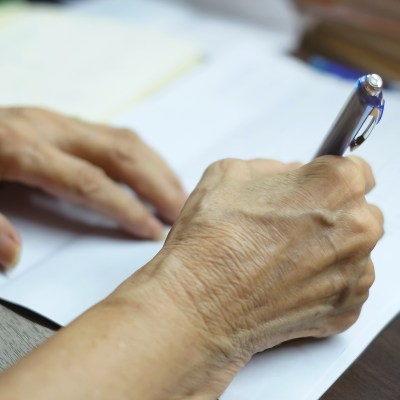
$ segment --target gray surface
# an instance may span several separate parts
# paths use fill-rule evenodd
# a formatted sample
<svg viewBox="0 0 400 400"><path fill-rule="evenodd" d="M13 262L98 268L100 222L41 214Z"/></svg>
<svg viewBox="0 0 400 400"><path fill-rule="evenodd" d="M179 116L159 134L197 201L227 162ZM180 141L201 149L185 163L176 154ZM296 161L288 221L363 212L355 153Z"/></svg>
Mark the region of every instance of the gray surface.
<svg viewBox="0 0 400 400"><path fill-rule="evenodd" d="M0 372L12 365L19 359L31 351L53 334L53 331L29 320L21 316L0 304Z"/></svg>

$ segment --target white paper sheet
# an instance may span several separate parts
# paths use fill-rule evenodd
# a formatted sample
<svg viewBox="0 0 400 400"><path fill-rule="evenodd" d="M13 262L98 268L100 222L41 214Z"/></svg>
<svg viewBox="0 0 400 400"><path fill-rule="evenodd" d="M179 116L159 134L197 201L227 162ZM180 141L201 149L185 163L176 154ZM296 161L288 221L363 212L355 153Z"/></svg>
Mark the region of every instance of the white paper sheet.
<svg viewBox="0 0 400 400"><path fill-rule="evenodd" d="M87 3L103 5L105 10L116 9L128 20L129 12L124 13L123 9L137 10L149 22L152 18L170 29L187 32L209 48L209 61L194 72L118 121L122 125L132 126L174 166L189 189L195 185L205 167L216 159L224 157L263 157L306 161L311 158L350 91L350 84L312 72L302 65L277 54L278 37L245 32L196 14L192 10L180 9L163 18L167 14L158 14L162 2L135 0L104 0ZM161 247L157 244L131 241L107 221L44 195L18 186L0 188L0 208L22 232L24 250L20 266L7 276L0 277L0 297L30 307L63 325L105 296L135 270L146 263ZM369 198L383 207L386 217L386 235L374 252L377 279L358 323L344 334L322 341L304 341L288 344L256 356L238 375L221 399L226 400L316 400L357 357L373 338L400 309L400 295L397 289L400 276L396 251L400 238L400 213L398 209L400 190L397 182L400 171L400 162L397 153L399 144L397 119L400 102L399 95L388 95L387 110L381 124L368 141L356 154L367 157L375 169L378 185Z"/></svg>
<svg viewBox="0 0 400 400"><path fill-rule="evenodd" d="M229 156L244 158L263 157L306 161L310 159L351 89L351 84L320 75L287 58L266 52L262 55L258 48L239 46L211 67L202 69L121 119L118 123L139 127L141 134L165 156L177 169L188 188L192 188L207 165L216 159ZM2 190L0 207L21 230L25 246L21 267L0 281L0 297L34 309L63 325L109 293L124 279L150 259L160 248L159 244L134 242L114 230L112 225L93 215L77 215L77 210L61 202L54 201L39 193L12 186ZM323 341L304 341L288 344L256 356L246 368L240 372L223 396L222 400L300 399L317 399L351 363L400 308L400 295L396 287L400 277L396 253L400 236L400 213L397 206L400 200L400 190L397 186L400 164L397 154L397 114L400 107L399 96L388 95L387 110L382 123L358 153L368 159L375 169L378 185L370 198L382 207L386 215L386 235L374 252L377 274L377 279L358 323L344 334ZM18 199L17 204L10 205L12 199Z"/></svg>

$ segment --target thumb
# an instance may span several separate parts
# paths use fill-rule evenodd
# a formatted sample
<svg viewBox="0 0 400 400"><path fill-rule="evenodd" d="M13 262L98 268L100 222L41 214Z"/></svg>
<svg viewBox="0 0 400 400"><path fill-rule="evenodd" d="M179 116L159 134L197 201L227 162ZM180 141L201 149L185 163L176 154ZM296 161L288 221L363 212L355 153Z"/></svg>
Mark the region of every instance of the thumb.
<svg viewBox="0 0 400 400"><path fill-rule="evenodd" d="M21 246L21 242L20 237L16 230L6 218L0 213L0 268L6 271L14 267L18 263L20 255Z"/></svg>

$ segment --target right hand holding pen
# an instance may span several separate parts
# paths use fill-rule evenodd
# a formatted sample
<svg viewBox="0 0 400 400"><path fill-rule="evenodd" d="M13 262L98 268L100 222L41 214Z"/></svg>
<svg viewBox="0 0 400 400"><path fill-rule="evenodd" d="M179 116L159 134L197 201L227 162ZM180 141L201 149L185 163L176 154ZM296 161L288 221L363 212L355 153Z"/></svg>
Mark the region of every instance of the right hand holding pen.
<svg viewBox="0 0 400 400"><path fill-rule="evenodd" d="M207 346L221 350L215 352L221 358L214 365L228 364L228 369L221 368L219 381L222 386L232 379L232 374L254 354L291 339L310 336L323 337L341 332L349 327L357 320L374 279L374 270L370 254L383 233L383 217L380 210L366 201L365 195L376 185L369 164L358 158L340 158L327 156L316 160L300 168L295 168L274 162L259 160L246 162L238 160L225 160L212 165L206 172L197 188L190 197L172 230L161 253L142 272L156 273L163 288L199 329Z"/></svg>

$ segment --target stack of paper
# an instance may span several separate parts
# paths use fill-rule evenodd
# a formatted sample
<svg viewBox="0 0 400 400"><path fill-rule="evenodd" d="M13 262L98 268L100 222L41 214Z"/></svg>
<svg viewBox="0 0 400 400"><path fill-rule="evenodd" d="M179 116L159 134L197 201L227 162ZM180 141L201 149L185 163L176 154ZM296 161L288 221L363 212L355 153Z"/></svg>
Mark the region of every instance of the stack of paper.
<svg viewBox="0 0 400 400"><path fill-rule="evenodd" d="M84 16L80 16L55 9L25 7L9 9L6 6L4 12L0 7L0 51L2 58L0 65L0 106L21 105L43 106L73 115L96 120L107 120L127 110L198 63L201 57L201 52L195 44L182 38L177 38L145 27Z"/></svg>

